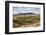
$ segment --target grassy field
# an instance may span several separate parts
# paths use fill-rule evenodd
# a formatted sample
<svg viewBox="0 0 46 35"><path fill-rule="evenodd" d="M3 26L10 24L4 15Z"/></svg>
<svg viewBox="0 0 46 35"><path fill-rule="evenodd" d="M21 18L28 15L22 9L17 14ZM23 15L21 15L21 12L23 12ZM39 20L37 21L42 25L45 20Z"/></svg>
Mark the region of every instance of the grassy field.
<svg viewBox="0 0 46 35"><path fill-rule="evenodd" d="M13 28L17 28L25 25L30 25L34 24L39 23L40 19L40 16L13 16ZM35 25L38 26L39 26L39 24Z"/></svg>

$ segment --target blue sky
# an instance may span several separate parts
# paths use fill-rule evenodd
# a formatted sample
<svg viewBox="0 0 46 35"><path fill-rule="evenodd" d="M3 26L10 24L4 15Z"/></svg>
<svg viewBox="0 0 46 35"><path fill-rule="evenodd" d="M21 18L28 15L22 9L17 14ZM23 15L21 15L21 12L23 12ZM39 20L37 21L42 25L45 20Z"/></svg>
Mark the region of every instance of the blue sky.
<svg viewBox="0 0 46 35"><path fill-rule="evenodd" d="M34 13L39 14L40 12L40 8L36 7L13 7L13 14L22 13Z"/></svg>

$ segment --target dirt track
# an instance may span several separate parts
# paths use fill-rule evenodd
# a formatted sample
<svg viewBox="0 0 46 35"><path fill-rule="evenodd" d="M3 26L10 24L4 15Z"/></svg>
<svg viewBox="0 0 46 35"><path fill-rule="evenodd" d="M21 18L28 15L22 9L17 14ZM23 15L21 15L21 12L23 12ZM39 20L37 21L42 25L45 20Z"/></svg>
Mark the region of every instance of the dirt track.
<svg viewBox="0 0 46 35"><path fill-rule="evenodd" d="M30 27L36 27L40 26L40 23L35 23L33 24L23 25L20 27L19 28Z"/></svg>

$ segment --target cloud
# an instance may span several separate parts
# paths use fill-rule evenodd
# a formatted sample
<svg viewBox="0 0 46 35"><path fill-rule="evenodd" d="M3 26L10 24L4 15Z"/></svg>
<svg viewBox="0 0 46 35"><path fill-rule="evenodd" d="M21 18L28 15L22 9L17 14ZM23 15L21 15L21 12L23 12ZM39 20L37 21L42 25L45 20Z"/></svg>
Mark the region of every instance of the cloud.
<svg viewBox="0 0 46 35"><path fill-rule="evenodd" d="M40 13L40 8L34 7L13 7L13 14L22 13Z"/></svg>

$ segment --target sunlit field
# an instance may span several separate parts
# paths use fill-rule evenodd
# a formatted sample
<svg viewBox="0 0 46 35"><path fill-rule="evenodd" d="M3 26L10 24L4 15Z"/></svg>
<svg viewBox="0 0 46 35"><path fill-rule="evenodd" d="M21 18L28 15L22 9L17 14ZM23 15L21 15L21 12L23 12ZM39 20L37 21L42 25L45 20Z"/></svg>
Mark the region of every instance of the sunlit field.
<svg viewBox="0 0 46 35"><path fill-rule="evenodd" d="M15 16L14 14L13 19L13 28L17 28L21 27L19 28L28 27L36 27L40 26L40 16L39 15L35 16L23 16L25 15L19 16Z"/></svg>

